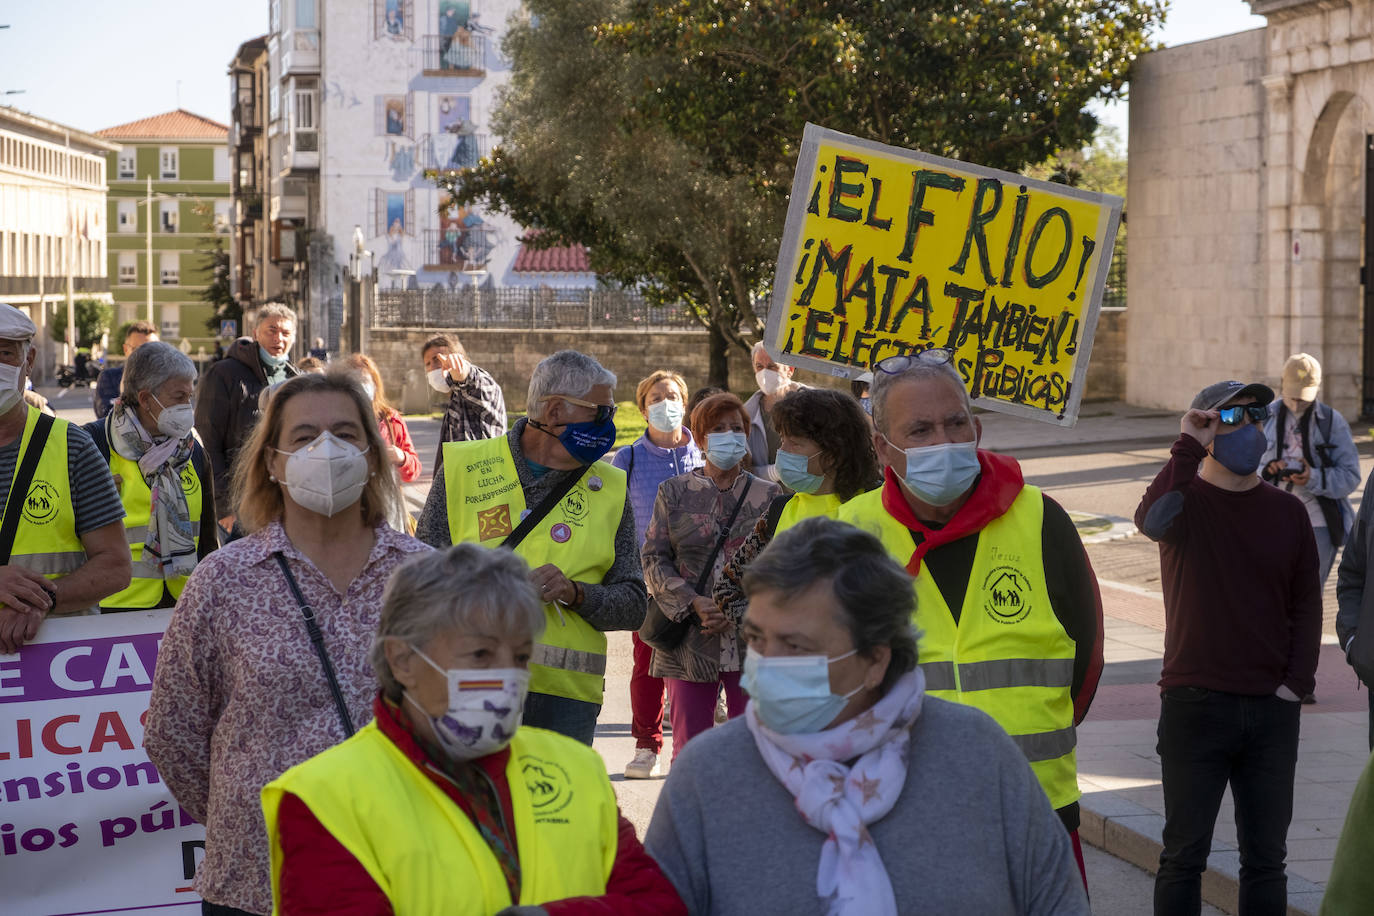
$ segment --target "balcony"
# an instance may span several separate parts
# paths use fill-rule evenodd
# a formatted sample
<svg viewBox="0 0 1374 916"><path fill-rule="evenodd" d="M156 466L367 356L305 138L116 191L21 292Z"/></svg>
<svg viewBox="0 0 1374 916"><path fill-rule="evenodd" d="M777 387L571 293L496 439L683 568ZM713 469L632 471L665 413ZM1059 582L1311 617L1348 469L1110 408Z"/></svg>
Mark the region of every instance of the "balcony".
<svg viewBox="0 0 1374 916"><path fill-rule="evenodd" d="M260 220L262 216L262 195L255 189L241 190L236 202L238 210L238 216L235 222L240 225L246 222Z"/></svg>
<svg viewBox="0 0 1374 916"><path fill-rule="evenodd" d="M246 136L249 132L259 132L262 126L259 115L259 111L252 99L239 99L232 109L232 124Z"/></svg>
<svg viewBox="0 0 1374 916"><path fill-rule="evenodd" d="M442 272L471 270L484 268L495 245L494 232L489 227L479 225L471 228L452 227L434 230L424 230L425 249L424 270Z"/></svg>
<svg viewBox="0 0 1374 916"><path fill-rule="evenodd" d="M284 152L283 176L301 173L318 171L320 162L318 133L314 130L297 129L291 132L288 144Z"/></svg>
<svg viewBox="0 0 1374 916"><path fill-rule="evenodd" d="M425 76L455 76L480 77L484 76L487 45L487 38L483 34L464 28L451 36L431 35L422 36L423 71Z"/></svg>
<svg viewBox="0 0 1374 916"><path fill-rule="evenodd" d="M317 75L320 71L319 31L312 29L295 28L283 32L281 43L281 76L306 75Z"/></svg>
<svg viewBox="0 0 1374 916"><path fill-rule="evenodd" d="M420 153L423 168L444 171L475 167L479 160L490 153L490 136L486 134L464 133L428 134L422 139Z"/></svg>

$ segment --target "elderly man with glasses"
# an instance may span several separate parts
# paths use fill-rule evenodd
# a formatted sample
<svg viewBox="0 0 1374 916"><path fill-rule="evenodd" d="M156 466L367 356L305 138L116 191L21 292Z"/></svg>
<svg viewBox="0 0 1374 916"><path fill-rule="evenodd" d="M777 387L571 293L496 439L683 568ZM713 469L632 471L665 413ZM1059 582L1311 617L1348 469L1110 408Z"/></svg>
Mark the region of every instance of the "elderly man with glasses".
<svg viewBox="0 0 1374 916"><path fill-rule="evenodd" d="M1261 481L1257 474L1267 445L1264 428L1275 393L1265 385L1223 380L1200 391L1185 414L1169 460L1149 486L1136 512L1136 526L1159 544L1166 619L1158 741L1166 818L1154 896L1155 914L1197 914L1200 909L1200 888L1219 807L1228 783L1233 793L1240 859L1239 908L1242 913L1283 913L1286 908L1286 835L1291 818L1300 721L1300 698L1313 692L1322 625L1322 605L1318 553L1307 509L1297 497Z"/></svg>
<svg viewBox="0 0 1374 916"><path fill-rule="evenodd" d="M585 354L565 349L546 358L537 365L529 384L526 419L520 419L504 437L444 443L442 473L436 475L417 526L417 537L436 548L464 542L513 550L525 559L543 599L547 625L534 650L523 724L550 729L591 745L603 695L608 630L637 630L643 621L647 599L639 556L639 544L624 471L601 459L615 442L615 375Z"/></svg>
<svg viewBox="0 0 1374 916"><path fill-rule="evenodd" d="M1090 705L1102 668L1102 615L1095 577L1073 523L1058 504L1025 481L1015 459L978 449L982 425L972 413L968 391L946 348L887 358L875 365L870 396L875 450L885 469L883 487L845 503L837 517L876 534L893 557L915 578L916 623L921 632L919 660L931 695L979 708L993 717L1020 748L1072 838L1080 872L1083 867L1078 835L1079 817L1075 729Z"/></svg>

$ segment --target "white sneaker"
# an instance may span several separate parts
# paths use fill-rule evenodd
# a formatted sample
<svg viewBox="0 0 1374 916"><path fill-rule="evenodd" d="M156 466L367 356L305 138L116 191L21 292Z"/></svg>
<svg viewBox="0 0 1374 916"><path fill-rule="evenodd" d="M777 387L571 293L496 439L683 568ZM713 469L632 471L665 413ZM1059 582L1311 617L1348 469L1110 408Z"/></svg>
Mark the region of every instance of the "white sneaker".
<svg viewBox="0 0 1374 916"><path fill-rule="evenodd" d="M647 748L638 748L632 761L626 765L624 774L627 779L649 779L658 776L660 771L657 753Z"/></svg>

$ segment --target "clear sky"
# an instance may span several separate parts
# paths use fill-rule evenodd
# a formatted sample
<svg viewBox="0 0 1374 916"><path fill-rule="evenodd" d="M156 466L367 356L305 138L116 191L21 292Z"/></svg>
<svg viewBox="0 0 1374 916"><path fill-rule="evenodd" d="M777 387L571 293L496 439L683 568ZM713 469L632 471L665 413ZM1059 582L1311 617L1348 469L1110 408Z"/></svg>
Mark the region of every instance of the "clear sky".
<svg viewBox="0 0 1374 916"><path fill-rule="evenodd" d="M240 43L267 32L268 0L224 0L218 3L179 0L0 0L0 39L0 91L23 90L22 94L0 96L0 102L80 129L94 131L181 107L226 123L229 116L228 64ZM1251 15L1246 0L1175 0L1159 39L1169 46L1262 26L1264 18ZM1103 119L1125 131L1125 105L1102 111Z"/></svg>

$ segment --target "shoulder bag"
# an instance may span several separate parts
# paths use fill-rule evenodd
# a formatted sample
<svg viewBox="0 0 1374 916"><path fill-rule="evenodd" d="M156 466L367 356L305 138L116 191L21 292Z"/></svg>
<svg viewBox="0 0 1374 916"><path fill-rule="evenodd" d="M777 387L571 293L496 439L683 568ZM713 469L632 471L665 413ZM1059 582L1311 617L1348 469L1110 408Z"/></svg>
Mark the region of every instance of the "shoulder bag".
<svg viewBox="0 0 1374 916"><path fill-rule="evenodd" d="M671 651L681 644L692 626L696 623L695 614L689 612L680 620L673 620L664 613L655 598L651 596L648 600L644 622L638 632L640 640L658 651ZM753 480L751 476L746 478L746 483L743 491L721 532L695 584L695 593L702 595L710 579L715 560L728 537L734 523L746 498Z"/></svg>
<svg viewBox="0 0 1374 916"><path fill-rule="evenodd" d="M273 554L302 613L309 638L320 661L337 709L338 714L346 735L350 738L356 732L332 664L324 644L323 634L318 625L312 610L305 600L282 552L277 550Z"/></svg>

